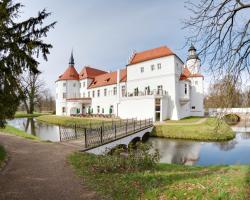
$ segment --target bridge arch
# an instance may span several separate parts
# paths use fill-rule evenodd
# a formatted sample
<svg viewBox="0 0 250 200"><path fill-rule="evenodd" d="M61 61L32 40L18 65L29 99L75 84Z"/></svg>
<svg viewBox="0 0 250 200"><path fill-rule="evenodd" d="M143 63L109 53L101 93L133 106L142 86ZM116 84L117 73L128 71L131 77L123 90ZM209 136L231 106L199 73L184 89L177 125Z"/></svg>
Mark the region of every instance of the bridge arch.
<svg viewBox="0 0 250 200"><path fill-rule="evenodd" d="M135 137L129 142L128 147L131 148L136 148L136 144L141 141L141 137Z"/></svg>
<svg viewBox="0 0 250 200"><path fill-rule="evenodd" d="M141 141L142 139L142 142L146 142L149 138L150 136L150 132L146 132L142 137Z"/></svg>
<svg viewBox="0 0 250 200"><path fill-rule="evenodd" d="M232 125L234 125L238 123L239 121L240 123L241 118L239 114L235 113L225 113L223 116L223 118L227 124Z"/></svg>
<svg viewBox="0 0 250 200"><path fill-rule="evenodd" d="M110 156L111 155L117 150L120 149L122 153L123 152L127 152L128 148L129 147L125 144L117 144L119 145L112 147L114 148L109 149L109 151L107 152Z"/></svg>

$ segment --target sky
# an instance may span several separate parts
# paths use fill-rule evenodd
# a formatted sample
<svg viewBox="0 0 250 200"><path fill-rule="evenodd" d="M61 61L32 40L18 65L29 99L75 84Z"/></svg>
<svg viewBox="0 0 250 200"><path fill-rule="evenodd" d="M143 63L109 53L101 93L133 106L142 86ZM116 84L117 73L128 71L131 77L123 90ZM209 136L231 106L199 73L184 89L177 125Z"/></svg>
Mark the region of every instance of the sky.
<svg viewBox="0 0 250 200"><path fill-rule="evenodd" d="M141 51L165 45L169 47L184 61L186 61L188 46L184 46L186 41L185 38L188 34L188 30L183 30L183 25L182 21L189 18L190 14L185 7L185 0L177 0L179 1L168 0L92 0L19 0L25 7L22 8L20 15L21 19L26 19L29 17L37 15L38 11L44 8L53 14L44 22L49 23L57 21L55 28L50 31L45 41L50 43L54 46L46 62L39 58L40 63L39 68L42 72L42 76L53 95L55 87L55 81L67 68L71 51L73 48L76 69L80 71L84 66L89 65L104 70L114 70L125 67L133 51ZM210 81L205 79L206 84Z"/></svg>

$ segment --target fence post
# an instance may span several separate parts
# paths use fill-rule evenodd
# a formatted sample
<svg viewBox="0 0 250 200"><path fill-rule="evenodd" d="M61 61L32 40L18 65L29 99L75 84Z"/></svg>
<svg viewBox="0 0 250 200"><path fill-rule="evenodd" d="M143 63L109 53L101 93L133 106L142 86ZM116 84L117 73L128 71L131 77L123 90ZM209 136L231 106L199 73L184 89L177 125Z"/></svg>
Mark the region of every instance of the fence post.
<svg viewBox="0 0 250 200"><path fill-rule="evenodd" d="M100 134L101 138L100 139L102 145L103 142L103 137L102 126L100 129Z"/></svg>
<svg viewBox="0 0 250 200"><path fill-rule="evenodd" d="M74 127L75 131L75 137L77 140L77 130L76 123Z"/></svg>
<svg viewBox="0 0 250 200"><path fill-rule="evenodd" d="M62 141L61 134L61 126L59 124L59 131L60 143Z"/></svg>
<svg viewBox="0 0 250 200"><path fill-rule="evenodd" d="M115 124L115 140L116 138L117 131L116 126L116 122Z"/></svg>
<svg viewBox="0 0 250 200"><path fill-rule="evenodd" d="M87 130L88 129L84 128L85 142L85 147L86 149L88 145L87 144Z"/></svg>
<svg viewBox="0 0 250 200"><path fill-rule="evenodd" d="M127 134L127 126L128 122L126 122L125 131L126 129L126 136Z"/></svg>
<svg viewBox="0 0 250 200"><path fill-rule="evenodd" d="M135 119L133 124L134 126L134 131L132 132L136 133L135 132L136 121Z"/></svg>

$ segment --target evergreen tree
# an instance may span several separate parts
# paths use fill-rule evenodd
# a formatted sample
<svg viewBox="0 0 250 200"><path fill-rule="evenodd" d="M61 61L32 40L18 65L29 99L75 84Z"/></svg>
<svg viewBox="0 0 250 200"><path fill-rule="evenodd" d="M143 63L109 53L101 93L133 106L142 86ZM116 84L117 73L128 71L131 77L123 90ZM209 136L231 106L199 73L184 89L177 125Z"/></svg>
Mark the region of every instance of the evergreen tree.
<svg viewBox="0 0 250 200"><path fill-rule="evenodd" d="M17 109L20 99L25 97L18 89L18 77L25 71L30 71L34 73L38 73L38 61L36 60L41 54L45 60L47 60L47 56L52 45L44 42L42 39L47 36L48 31L53 28L56 22L44 26L42 22L52 13L48 13L45 9L39 12L36 17L30 17L29 19L22 21L18 21L20 10L23 5L19 3L16 3L12 0L0 0L0 126L4 126L6 122L6 119L13 117Z"/></svg>

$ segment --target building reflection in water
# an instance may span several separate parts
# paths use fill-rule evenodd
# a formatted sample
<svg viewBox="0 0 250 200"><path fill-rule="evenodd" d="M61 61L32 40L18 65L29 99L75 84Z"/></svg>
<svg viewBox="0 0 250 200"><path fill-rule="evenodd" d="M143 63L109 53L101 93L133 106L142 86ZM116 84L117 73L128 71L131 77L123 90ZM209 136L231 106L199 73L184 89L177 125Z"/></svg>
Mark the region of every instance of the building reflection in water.
<svg viewBox="0 0 250 200"><path fill-rule="evenodd" d="M149 142L151 142L153 147L159 150L160 156L160 162L167 163L171 163L187 165L194 165L199 159L199 155L201 146L200 142L189 141L175 140L164 140L160 138L151 138L150 137Z"/></svg>

